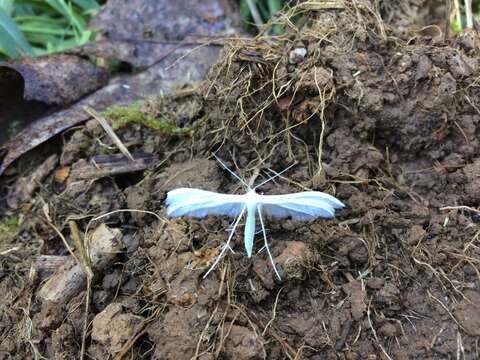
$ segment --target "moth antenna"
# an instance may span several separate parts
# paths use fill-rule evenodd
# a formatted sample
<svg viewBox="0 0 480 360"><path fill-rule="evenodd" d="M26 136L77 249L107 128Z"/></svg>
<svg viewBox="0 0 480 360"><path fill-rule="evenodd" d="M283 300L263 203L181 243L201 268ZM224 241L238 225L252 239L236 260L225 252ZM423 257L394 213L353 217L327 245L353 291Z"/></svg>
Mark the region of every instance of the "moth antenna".
<svg viewBox="0 0 480 360"><path fill-rule="evenodd" d="M266 180L259 184L253 188L254 190L261 186L278 177L282 174L287 171L298 163L295 162L283 170L278 173L272 170L275 174L274 176L271 176Z"/></svg>
<svg viewBox="0 0 480 360"><path fill-rule="evenodd" d="M260 221L264 239L264 246L266 249L273 268L273 269L279 280L281 280L281 278L277 270L272 256L269 248L266 235L265 230L263 219L261 211L261 206L258 206L257 209L259 216Z"/></svg>
<svg viewBox="0 0 480 360"><path fill-rule="evenodd" d="M234 224L231 232L224 246L223 246L221 251L212 265L202 278L205 279L212 270L216 267L219 262L223 257L224 254L227 249L231 249L229 245L235 231L235 230L244 214L246 209L246 206L245 206L236 220Z"/></svg>
<svg viewBox="0 0 480 360"><path fill-rule="evenodd" d="M234 172L225 164L222 161L214 152L213 154L212 154L219 163L232 175L238 180L249 190L252 188L239 176Z"/></svg>

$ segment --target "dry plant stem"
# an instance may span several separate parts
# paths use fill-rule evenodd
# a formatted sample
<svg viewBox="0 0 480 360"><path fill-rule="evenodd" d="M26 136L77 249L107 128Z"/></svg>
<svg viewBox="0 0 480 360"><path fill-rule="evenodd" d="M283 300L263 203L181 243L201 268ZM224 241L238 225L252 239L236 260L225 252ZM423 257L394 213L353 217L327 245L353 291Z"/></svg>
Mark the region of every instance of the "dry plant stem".
<svg viewBox="0 0 480 360"><path fill-rule="evenodd" d="M318 153L318 170L317 175L320 175L322 171L322 158L323 146L325 127L325 111L326 103L333 98L334 94L334 90L333 87L328 98L325 98L327 88L322 89L320 88L317 77L317 72L315 67L314 76L315 84L319 93L320 103L319 107L320 109L320 113L319 115L321 123L321 130L319 142Z"/></svg>
<svg viewBox="0 0 480 360"><path fill-rule="evenodd" d="M472 4L472 0L465 0L465 4L466 22L466 27L471 29L472 27L473 29L473 21Z"/></svg>
<svg viewBox="0 0 480 360"><path fill-rule="evenodd" d="M84 318L85 316L84 323L82 337L80 356L80 360L83 360L85 355L85 350L86 340L88 329L88 315L90 303L92 277L87 274L86 298L85 303L85 311Z"/></svg>
<svg viewBox="0 0 480 360"><path fill-rule="evenodd" d="M91 284L93 276L93 272L90 266L90 259L88 255L84 246L84 242L82 241L78 227L74 220L68 221L71 232L71 234L75 244L86 273L86 278L87 282L86 289L85 312L84 317L84 322L82 338L80 356L80 360L84 360L86 338L87 334L88 326L88 313L90 302Z"/></svg>
<svg viewBox="0 0 480 360"><path fill-rule="evenodd" d="M79 293L87 284L88 277L84 267L77 258L71 257L64 265L59 268L53 276L48 279L38 292L38 297L45 301L49 301L60 304L64 304ZM100 272L114 260L116 256L123 248L122 235L120 229L108 228L105 224L101 224L91 235L91 245L89 253L90 257L90 263L92 271Z"/></svg>
<svg viewBox="0 0 480 360"><path fill-rule="evenodd" d="M343 3L343 1L337 1L334 0L330 1L308 1L301 3L297 5L297 9L303 9L313 11L321 10L334 9L342 9L345 7Z"/></svg>
<svg viewBox="0 0 480 360"><path fill-rule="evenodd" d="M73 250L68 243L65 237L51 221L50 217L44 208L44 215L46 216L47 224L55 231L62 241L68 251L77 264L81 265L82 264L79 259L75 254Z"/></svg>
<svg viewBox="0 0 480 360"><path fill-rule="evenodd" d="M269 326L272 324L276 317L276 310L280 294L283 289L282 287L278 292L276 297L272 312L272 317L266 325L262 333L262 336L265 336L265 334L267 331Z"/></svg>
<svg viewBox="0 0 480 360"><path fill-rule="evenodd" d="M68 223L70 228L72 238L73 238L76 249L79 256L78 258L82 265L83 265L88 277L93 278L93 273L90 266L90 260L85 248L84 243L81 239L79 229L74 220L70 220Z"/></svg>
<svg viewBox="0 0 480 360"><path fill-rule="evenodd" d="M133 157L129 151L115 133L111 126L108 123L104 117L100 116L92 107L85 106L84 111L98 121L105 131L110 137L114 143L123 155L127 157L130 161L134 161Z"/></svg>
<svg viewBox="0 0 480 360"><path fill-rule="evenodd" d="M195 360L198 359L200 353L200 349L202 341L212 321L218 310L219 304L218 302L217 304L211 315L208 320L206 324L199 337L196 347L195 355L191 358L191 360Z"/></svg>
<svg viewBox="0 0 480 360"><path fill-rule="evenodd" d="M451 318L457 325L458 327L467 333L469 332L459 323L455 317L444 303L436 297L428 290L427 291L428 296L436 301L447 313Z"/></svg>
<svg viewBox="0 0 480 360"><path fill-rule="evenodd" d="M453 210L466 210L478 213L480 213L480 209L479 211L478 209L463 205L458 205L460 206L451 206L443 207L439 209L440 211Z"/></svg>

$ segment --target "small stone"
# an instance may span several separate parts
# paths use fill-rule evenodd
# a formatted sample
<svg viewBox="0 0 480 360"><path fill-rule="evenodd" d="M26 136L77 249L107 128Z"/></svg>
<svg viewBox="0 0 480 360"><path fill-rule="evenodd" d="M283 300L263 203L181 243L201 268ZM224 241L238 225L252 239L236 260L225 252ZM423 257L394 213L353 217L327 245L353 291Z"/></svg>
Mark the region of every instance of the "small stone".
<svg viewBox="0 0 480 360"><path fill-rule="evenodd" d="M307 53L307 49L302 47L298 47L300 48L296 48L289 53L289 63L292 64L296 64L304 60L305 57Z"/></svg>

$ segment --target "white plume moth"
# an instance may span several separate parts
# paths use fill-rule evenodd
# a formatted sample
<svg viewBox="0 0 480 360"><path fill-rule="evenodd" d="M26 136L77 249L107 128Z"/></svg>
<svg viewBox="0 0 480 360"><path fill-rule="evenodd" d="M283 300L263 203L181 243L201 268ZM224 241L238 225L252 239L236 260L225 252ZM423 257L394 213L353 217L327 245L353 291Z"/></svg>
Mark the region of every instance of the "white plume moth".
<svg viewBox="0 0 480 360"><path fill-rule="evenodd" d="M257 188L279 176L293 165L258 185L252 188L242 179L233 172L219 159L215 156L222 166L226 169L245 186L247 192L243 195L219 193L191 188L181 188L168 191L166 202L167 206L167 216L173 217L188 216L198 218L202 218L209 215L226 216L235 218L232 229L224 246L213 264L204 276L204 278L214 269L227 250L236 229L246 212L246 220L244 234L244 243L248 257L252 256L253 245L256 225L256 215L258 215L263 235L265 247L277 277L281 279L268 246L263 218L263 214L273 218L284 218L289 217L295 220L307 221L320 217L329 218L333 217L336 209L344 207L343 203L331 195L316 191L310 191L281 195L263 195L256 192Z"/></svg>

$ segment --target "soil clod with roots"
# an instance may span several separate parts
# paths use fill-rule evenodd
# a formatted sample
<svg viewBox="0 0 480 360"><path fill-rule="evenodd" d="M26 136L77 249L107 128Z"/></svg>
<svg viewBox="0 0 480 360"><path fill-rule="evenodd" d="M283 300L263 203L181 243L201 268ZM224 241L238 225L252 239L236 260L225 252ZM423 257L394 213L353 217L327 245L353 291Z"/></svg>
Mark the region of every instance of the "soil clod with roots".
<svg viewBox="0 0 480 360"><path fill-rule="evenodd" d="M480 72L478 36L472 31L445 42L419 33L402 39L381 19L385 8L378 9L368 1L303 3L282 18L284 35L229 40L205 83L148 101L134 108L112 111L109 117L123 126L113 127L129 150L156 154L159 160L155 167L142 173L95 179L62 179L54 172L73 173L78 162L113 152L111 140L95 122L90 122L68 137L60 155L61 162L43 174L42 182L16 210L21 220L17 227L1 223L0 248L1 334L0 357L27 358L65 358L79 354L83 337L85 358L210 359L427 359L479 359L480 300L480 209ZM243 255L241 228L225 258L206 279L202 279L227 237L232 219L211 217L204 219L168 219L164 217L165 192L178 187L194 187L226 193L242 192L239 183L210 156L214 152L247 181L253 178L257 183L295 162L293 169L258 190L275 195L313 189L331 193L347 205L335 218L306 222L268 220L265 225L272 254L282 273L282 282L275 278L259 237L252 260ZM72 244L68 222L74 219L87 242L92 230L102 224L121 229L126 247L103 272L93 274L91 288L62 303L41 302L37 295L42 283L31 264L41 255L69 256L57 230ZM298 30L290 21L292 15L304 17L305 26ZM118 333L105 328L118 323ZM162 126L151 126L156 118Z"/></svg>

